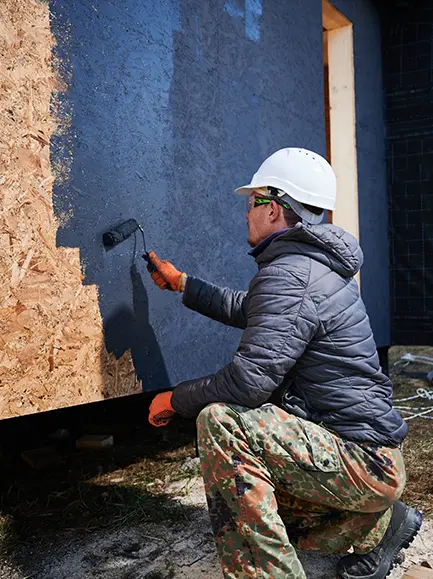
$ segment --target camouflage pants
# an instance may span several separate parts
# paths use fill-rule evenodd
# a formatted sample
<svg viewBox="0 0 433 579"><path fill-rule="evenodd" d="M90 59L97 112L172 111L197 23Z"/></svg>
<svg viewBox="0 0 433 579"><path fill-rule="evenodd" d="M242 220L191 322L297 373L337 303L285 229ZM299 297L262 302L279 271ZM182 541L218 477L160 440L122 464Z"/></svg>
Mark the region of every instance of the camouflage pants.
<svg viewBox="0 0 433 579"><path fill-rule="evenodd" d="M265 579L304 579L305 575L294 548L344 554L351 546L359 553L370 552L381 539L390 521L390 507L401 495L405 482L405 470L400 449L361 445L343 440L320 426L296 417L271 404L254 409L220 403L208 405L197 419L199 451L210 515L221 564L226 579L260 578Z"/></svg>

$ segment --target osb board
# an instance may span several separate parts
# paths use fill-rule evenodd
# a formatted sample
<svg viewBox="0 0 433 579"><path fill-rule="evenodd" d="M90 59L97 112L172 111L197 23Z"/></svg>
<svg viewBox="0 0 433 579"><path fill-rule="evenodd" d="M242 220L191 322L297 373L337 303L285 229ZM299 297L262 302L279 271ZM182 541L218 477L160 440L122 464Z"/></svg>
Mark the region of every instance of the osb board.
<svg viewBox="0 0 433 579"><path fill-rule="evenodd" d="M141 386L137 383L129 351L118 361L105 350L96 287L83 285L78 249L56 247L57 224L52 205L52 186L55 178L67 178L67 167L57 167L55 176L50 164L50 137L55 131L65 130L66 119L61 122L50 117L50 95L66 89L58 79L51 59L53 40L50 31L48 5L37 0L2 0L0 15L0 346L0 419L139 392Z"/></svg>

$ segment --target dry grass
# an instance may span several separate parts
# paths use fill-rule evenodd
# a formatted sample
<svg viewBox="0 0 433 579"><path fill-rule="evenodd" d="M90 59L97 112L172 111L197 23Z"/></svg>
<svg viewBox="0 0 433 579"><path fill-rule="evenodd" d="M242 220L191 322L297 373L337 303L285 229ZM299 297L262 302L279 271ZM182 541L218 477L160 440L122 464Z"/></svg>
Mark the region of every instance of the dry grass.
<svg viewBox="0 0 433 579"><path fill-rule="evenodd" d="M403 498L406 502L423 510L424 514L433 515L433 420L421 417L408 421L409 429L409 434L404 444L403 451L406 463L407 477L407 486ZM400 366L392 366L393 363L400 359L407 351L414 355L423 355L433 358L433 347L419 347L393 347L390 351L391 376L394 386L394 400L415 395L418 388L432 389L425 379L399 375ZM419 372L426 375L433 367L427 364L412 363L403 371L412 372ZM403 404L419 407L430 407L433 402L418 399ZM433 412L429 415L433 416Z"/></svg>
<svg viewBox="0 0 433 579"><path fill-rule="evenodd" d="M0 496L0 548L12 550L16 545L31 542L40 543L44 541L53 542L59 534L85 534L99 530L121 527L126 524L183 520L188 522L189 509L181 505L165 492L168 483L180 479L187 479L196 474L194 465L185 471L182 467L187 459L195 457L195 448L192 442L193 428L191 423L178 419L163 433L159 430L151 438L146 430L138 440L124 439L108 451L79 453L72 449L66 449L62 454L62 464L42 471L34 471L24 464L17 464L15 469L6 469L3 475L4 489Z"/></svg>

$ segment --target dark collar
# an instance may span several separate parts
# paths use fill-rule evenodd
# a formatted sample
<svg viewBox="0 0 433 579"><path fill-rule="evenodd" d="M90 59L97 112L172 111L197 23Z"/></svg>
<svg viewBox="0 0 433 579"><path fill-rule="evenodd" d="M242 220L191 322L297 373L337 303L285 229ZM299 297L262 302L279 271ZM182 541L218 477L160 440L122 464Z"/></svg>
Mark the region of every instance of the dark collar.
<svg viewBox="0 0 433 579"><path fill-rule="evenodd" d="M255 258L259 256L270 244L275 238L281 235L289 230L291 228L285 228L275 232L271 234L263 240L251 250L247 253Z"/></svg>

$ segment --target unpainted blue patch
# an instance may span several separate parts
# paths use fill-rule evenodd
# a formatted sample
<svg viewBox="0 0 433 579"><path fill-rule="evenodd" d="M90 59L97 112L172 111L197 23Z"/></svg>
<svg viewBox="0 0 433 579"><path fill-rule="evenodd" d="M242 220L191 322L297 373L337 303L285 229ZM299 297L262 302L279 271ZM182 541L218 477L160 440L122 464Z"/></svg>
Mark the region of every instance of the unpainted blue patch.
<svg viewBox="0 0 433 579"><path fill-rule="evenodd" d="M198 61L202 60L203 53L202 48L202 33L200 28L198 14L194 14L194 25L196 37L196 44L197 42L196 50L196 54Z"/></svg>
<svg viewBox="0 0 433 579"><path fill-rule="evenodd" d="M260 41L260 18L262 14L262 0L245 0L245 34L247 38L256 42Z"/></svg>
<svg viewBox="0 0 433 579"><path fill-rule="evenodd" d="M234 2L226 2L224 6L224 9L232 18L240 20L244 18L244 10L234 5Z"/></svg>

